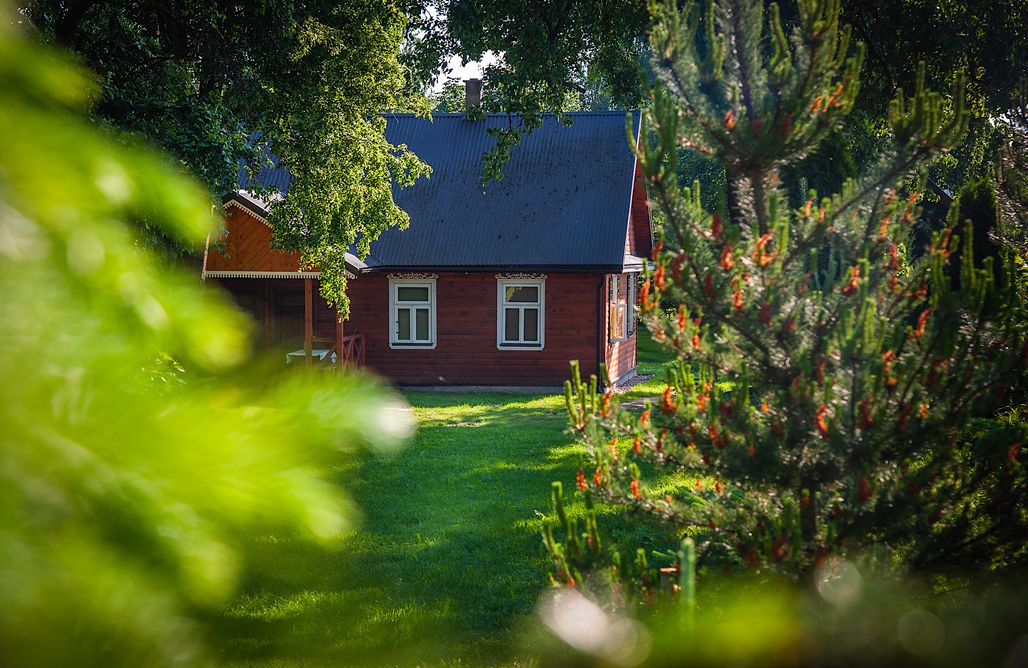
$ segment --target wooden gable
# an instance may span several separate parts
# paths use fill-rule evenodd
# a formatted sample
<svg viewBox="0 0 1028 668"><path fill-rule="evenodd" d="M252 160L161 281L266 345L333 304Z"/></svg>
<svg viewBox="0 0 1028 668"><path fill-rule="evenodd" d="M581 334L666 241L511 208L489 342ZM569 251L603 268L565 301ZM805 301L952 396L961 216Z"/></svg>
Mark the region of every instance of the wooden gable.
<svg viewBox="0 0 1028 668"><path fill-rule="evenodd" d="M299 254L282 252L271 248L273 231L264 221L251 212L230 202L225 211L225 233L218 243L209 243L205 266L206 273L217 272L299 272Z"/></svg>

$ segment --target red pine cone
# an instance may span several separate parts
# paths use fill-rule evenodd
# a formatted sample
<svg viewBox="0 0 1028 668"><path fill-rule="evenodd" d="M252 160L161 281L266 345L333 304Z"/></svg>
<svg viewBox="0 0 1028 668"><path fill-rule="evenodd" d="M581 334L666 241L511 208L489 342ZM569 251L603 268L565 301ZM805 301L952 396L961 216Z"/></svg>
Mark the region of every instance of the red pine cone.
<svg viewBox="0 0 1028 668"><path fill-rule="evenodd" d="M814 422L817 429L821 436L826 437L828 434L828 426L825 419L828 412L828 407L821 403L815 414Z"/></svg>
<svg viewBox="0 0 1028 668"><path fill-rule="evenodd" d="M714 238L719 238L723 232L723 228L721 216L717 211L712 214L711 230Z"/></svg>
<svg viewBox="0 0 1028 668"><path fill-rule="evenodd" d="M769 303L765 302L765 303L761 305L758 315L758 318L761 323L768 326L771 322L771 307Z"/></svg>
<svg viewBox="0 0 1028 668"><path fill-rule="evenodd" d="M858 501L860 505L864 504L870 499L871 493L869 482L865 476L861 476L858 481Z"/></svg>
<svg viewBox="0 0 1028 668"><path fill-rule="evenodd" d="M668 385L662 393L662 411L668 414L675 412L675 405L672 396L672 388Z"/></svg>
<svg viewBox="0 0 1028 668"><path fill-rule="evenodd" d="M859 266L855 266L851 268L851 273L849 281L842 291L842 295L849 296L856 292L859 286L860 270Z"/></svg>
<svg viewBox="0 0 1028 668"><path fill-rule="evenodd" d="M720 263L721 267L726 271L731 270L734 266L735 262L732 248L730 244L725 246L721 254Z"/></svg>

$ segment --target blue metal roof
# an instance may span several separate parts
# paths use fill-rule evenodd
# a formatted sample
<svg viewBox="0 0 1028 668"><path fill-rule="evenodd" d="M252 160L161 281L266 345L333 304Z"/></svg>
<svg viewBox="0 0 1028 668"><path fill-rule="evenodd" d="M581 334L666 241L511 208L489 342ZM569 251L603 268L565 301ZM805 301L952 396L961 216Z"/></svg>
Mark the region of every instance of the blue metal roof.
<svg viewBox="0 0 1028 668"><path fill-rule="evenodd" d="M263 165L251 176L250 171L245 165L241 164L237 173L237 184L240 191L262 190L266 189L270 192L258 196L250 195L251 199L265 204L265 210L269 204L277 198L275 191L283 198L287 192L292 180L291 174L285 169L279 166L279 160L277 156L265 153L268 164ZM259 135L253 134L250 139L254 142L258 141Z"/></svg>
<svg viewBox="0 0 1028 668"><path fill-rule="evenodd" d="M419 179L411 188L394 187L394 201L411 216L408 230L388 229L373 244L366 262L369 268L545 268L549 270L614 270L623 266L636 159L628 144L625 132L626 112L583 112L568 114L573 122L566 126L551 114L544 117L542 126L525 135L502 170L503 178L482 186L483 155L493 148L496 140L486 132L490 128L518 127L520 117L493 113L480 120L470 120L463 114L437 114L431 119L402 114L387 115L386 139L394 145L405 144L434 170L429 179ZM289 179L281 168L264 170L256 176L262 185L272 185L285 193ZM632 135L638 139L640 114L631 111ZM241 190L250 183L241 179Z"/></svg>

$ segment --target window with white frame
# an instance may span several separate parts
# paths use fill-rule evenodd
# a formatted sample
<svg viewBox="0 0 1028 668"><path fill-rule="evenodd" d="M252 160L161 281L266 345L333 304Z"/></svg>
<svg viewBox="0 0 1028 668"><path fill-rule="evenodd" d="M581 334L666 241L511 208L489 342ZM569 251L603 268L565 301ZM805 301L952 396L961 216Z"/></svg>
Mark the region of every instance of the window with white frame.
<svg viewBox="0 0 1028 668"><path fill-rule="evenodd" d="M608 317L609 327L609 337L612 342L622 341L628 338L627 328L628 324L628 305L622 293L624 278L618 275L610 275L608 283L609 287L608 303L609 307Z"/></svg>
<svg viewBox="0 0 1028 668"><path fill-rule="evenodd" d="M436 326L435 279L390 279L390 311L391 317L390 346L394 348L434 348L436 344Z"/></svg>
<svg viewBox="0 0 1028 668"><path fill-rule="evenodd" d="M497 348L502 349L542 349L544 345L544 295L545 281L540 279L524 279L520 280L498 280L497 286L498 300L497 335Z"/></svg>

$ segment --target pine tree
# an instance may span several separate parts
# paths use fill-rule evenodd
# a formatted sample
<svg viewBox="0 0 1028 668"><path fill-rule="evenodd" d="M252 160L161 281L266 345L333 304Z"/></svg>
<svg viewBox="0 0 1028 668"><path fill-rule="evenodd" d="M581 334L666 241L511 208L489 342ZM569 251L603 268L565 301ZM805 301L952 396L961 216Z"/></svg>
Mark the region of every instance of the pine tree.
<svg viewBox="0 0 1028 668"><path fill-rule="evenodd" d="M677 355L662 398L639 415L617 406L617 396L575 379L566 386L572 429L588 447L590 460L577 485L587 496L648 512L669 529L693 535L701 566L779 571L799 578L831 555L877 554L885 561L928 570L1025 562L1024 457L1018 446L1028 429L1018 417L994 422L988 439L970 439L967 425L1024 396L1026 351L1023 284L1008 271L1003 285L996 285L990 259L975 267L970 239L954 217L919 256L908 237L919 214L919 166L958 142L965 125L961 86L948 99L925 89L922 76L912 97L898 93L891 106L892 148L864 181L850 180L830 198L811 192L802 207L791 209L778 173L811 152L849 113L859 90L862 44L851 45L849 27L840 26L838 0L799 0L797 23L787 37L775 3L765 11L761 0L719 0L697 13L691 3L653 5L657 23L651 38L659 82L649 90L648 133L638 152L652 203L666 219L676 252L657 250L640 290L642 319L654 337ZM555 580L565 583L617 572L615 592L651 595L660 578L641 553L632 562L600 546L593 516L582 541L573 522L562 521L572 551L546 531L545 542L556 563ZM736 205L729 220L703 209L698 185L682 188L675 177L677 146L689 147L726 164ZM649 493L638 468L643 461L696 482L668 496ZM948 268L948 258L959 246L962 266ZM998 294L1007 308L982 308ZM667 300L681 304L675 313L660 310ZM960 282L949 281L946 271L960 271Z"/></svg>

